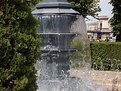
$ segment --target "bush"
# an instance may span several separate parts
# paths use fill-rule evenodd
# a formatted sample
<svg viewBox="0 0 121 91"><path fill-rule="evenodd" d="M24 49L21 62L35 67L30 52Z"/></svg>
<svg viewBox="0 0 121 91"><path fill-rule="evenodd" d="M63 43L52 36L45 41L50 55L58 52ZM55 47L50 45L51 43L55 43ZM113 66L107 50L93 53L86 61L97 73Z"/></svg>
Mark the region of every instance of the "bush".
<svg viewBox="0 0 121 91"><path fill-rule="evenodd" d="M92 42L90 46L91 50L92 69L93 68L97 70L121 70L121 43L119 42Z"/></svg>
<svg viewBox="0 0 121 91"><path fill-rule="evenodd" d="M2 0L2 4L3 3L0 10L0 91L36 91L36 78L35 74L36 72L34 67L33 66L37 59L39 51L40 39L38 35L36 34L36 30L38 23L33 17L31 14L31 10L26 1L24 0Z"/></svg>

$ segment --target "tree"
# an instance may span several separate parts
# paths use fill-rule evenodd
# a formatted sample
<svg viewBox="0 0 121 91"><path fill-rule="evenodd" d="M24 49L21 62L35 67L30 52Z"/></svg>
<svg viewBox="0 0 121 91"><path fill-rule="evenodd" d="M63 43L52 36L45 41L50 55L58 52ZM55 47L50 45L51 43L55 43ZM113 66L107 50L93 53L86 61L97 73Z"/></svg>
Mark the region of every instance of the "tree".
<svg viewBox="0 0 121 91"><path fill-rule="evenodd" d="M98 13L96 13L100 11L99 5L98 4L99 0L68 0L70 3L71 1L71 3L74 7L74 9L80 12L80 15L81 13L84 18L88 15L90 16L97 17Z"/></svg>
<svg viewBox="0 0 121 91"><path fill-rule="evenodd" d="M37 59L39 52L40 39L38 35L36 34L36 30L38 23L33 17L31 14L31 11L30 6L26 0L1 0L0 3L0 91L35 91L36 89L36 82L35 84L36 78L35 73L36 73L35 69L33 66Z"/></svg>
<svg viewBox="0 0 121 91"><path fill-rule="evenodd" d="M121 1L119 0L111 0L110 3L112 4L113 8L112 10L113 16L110 21L111 23L111 24L113 31L114 36L116 36L116 41L119 42L117 41L121 42Z"/></svg>

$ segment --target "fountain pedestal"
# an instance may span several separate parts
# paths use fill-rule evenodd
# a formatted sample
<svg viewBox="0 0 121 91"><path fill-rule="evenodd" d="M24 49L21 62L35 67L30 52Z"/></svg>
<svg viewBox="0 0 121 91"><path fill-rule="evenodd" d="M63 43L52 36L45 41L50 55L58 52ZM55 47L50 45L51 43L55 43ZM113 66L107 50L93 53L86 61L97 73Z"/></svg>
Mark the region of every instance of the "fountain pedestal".
<svg viewBox="0 0 121 91"><path fill-rule="evenodd" d="M51 66L54 66L50 64L56 63L54 64L57 65L53 68L56 69L56 71L54 76L54 78L56 74L57 77L61 77L67 75L65 76L69 76L69 71L70 69L69 64L70 66L69 60L69 56L71 53L76 51L76 49L70 48L70 40L71 40L78 34L74 33L39 33L42 37L43 41L41 49L42 53L41 57L42 59L45 58L46 64L47 62L46 66L50 68L47 70L48 75L53 75L50 73L52 72L53 74L53 70ZM53 78L52 76L50 77Z"/></svg>

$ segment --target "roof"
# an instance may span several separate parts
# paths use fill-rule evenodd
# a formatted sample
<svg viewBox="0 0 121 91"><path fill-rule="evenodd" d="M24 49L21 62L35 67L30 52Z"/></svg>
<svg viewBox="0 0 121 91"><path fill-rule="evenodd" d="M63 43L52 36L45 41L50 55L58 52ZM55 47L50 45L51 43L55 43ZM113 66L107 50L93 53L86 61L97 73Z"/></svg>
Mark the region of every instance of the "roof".
<svg viewBox="0 0 121 91"><path fill-rule="evenodd" d="M108 20L110 18L107 16L99 16L98 19L101 20Z"/></svg>

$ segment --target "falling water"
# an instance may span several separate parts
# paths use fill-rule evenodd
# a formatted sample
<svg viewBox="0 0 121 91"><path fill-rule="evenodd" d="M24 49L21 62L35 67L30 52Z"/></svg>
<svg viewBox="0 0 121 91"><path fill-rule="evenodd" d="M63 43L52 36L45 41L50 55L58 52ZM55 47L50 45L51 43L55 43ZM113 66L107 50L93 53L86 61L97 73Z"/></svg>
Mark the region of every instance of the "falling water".
<svg viewBox="0 0 121 91"><path fill-rule="evenodd" d="M38 90L36 91L104 91L104 90L101 86L97 85L93 82L87 78L89 74L85 74L80 76L79 78L75 77L66 77L66 76L63 78L57 78L55 74L56 74L56 70L54 69L56 69L56 65L54 64L52 64L53 70L53 77L49 77L49 78L48 80L48 75L45 75L47 76L46 79L44 75L44 79L41 74L40 76L40 74L38 71L38 76L37 80ZM41 65L41 63L39 63L41 61L38 61L38 66L39 65ZM41 72L42 75L44 73ZM84 73L86 73L85 71ZM38 68L39 70L39 67Z"/></svg>
<svg viewBox="0 0 121 91"><path fill-rule="evenodd" d="M84 74L84 75L77 78L78 77L72 76L69 74L72 72L70 72L72 68L67 67L70 65L76 66L73 64L79 64L79 67L82 67L86 70L82 71L89 70L90 66L90 60L89 42L87 36L86 26L84 22L84 20L82 16L76 16L76 18L72 17L54 15L52 16L43 16L39 17L42 23L43 22L44 22L42 26L40 26L42 31L38 31L41 36L45 38L45 39L41 48L42 52L43 50L47 50L41 54L41 58L39 59L35 65L35 67L37 71L37 83L38 87L37 91L104 91L104 89L100 86L97 85L92 81L88 79L87 75L90 75L88 74ZM72 18L77 20L73 21L75 22L71 22ZM61 28L63 33L59 33L60 31ZM61 38L58 36L62 35L62 37ZM54 39L52 40L48 39L50 38ZM59 60L58 63L55 61ZM60 18L55 18L57 17L62 17ZM62 54L61 51L64 51ZM66 21L66 23L63 22ZM70 62L67 61L70 60ZM46 19L49 18L51 19ZM45 29L47 30L42 30ZM77 46L79 45L80 47ZM78 55L80 56L75 56ZM67 23L68 21L68 25ZM51 59L51 63L50 61Z"/></svg>

